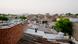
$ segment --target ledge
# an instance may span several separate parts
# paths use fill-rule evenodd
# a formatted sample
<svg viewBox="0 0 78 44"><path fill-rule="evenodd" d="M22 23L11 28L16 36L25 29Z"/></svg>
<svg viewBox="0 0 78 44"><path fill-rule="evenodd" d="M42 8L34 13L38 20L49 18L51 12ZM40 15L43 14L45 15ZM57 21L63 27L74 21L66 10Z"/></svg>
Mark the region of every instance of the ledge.
<svg viewBox="0 0 78 44"><path fill-rule="evenodd" d="M6 29L11 28L19 24L24 24L26 22L24 21L20 22L22 21L18 22L16 22L8 25L6 26L0 26L0 29Z"/></svg>

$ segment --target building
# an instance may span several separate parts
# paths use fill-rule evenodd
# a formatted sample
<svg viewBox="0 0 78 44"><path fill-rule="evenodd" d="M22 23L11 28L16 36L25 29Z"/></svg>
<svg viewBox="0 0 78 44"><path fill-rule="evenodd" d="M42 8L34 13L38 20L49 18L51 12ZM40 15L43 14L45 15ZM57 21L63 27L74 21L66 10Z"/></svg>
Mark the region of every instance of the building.
<svg viewBox="0 0 78 44"><path fill-rule="evenodd" d="M43 21L52 22L56 21L56 19L58 16L59 15L54 15L52 16L47 13L45 15L41 14L36 14L28 15L27 18L28 20L41 22Z"/></svg>
<svg viewBox="0 0 78 44"><path fill-rule="evenodd" d="M73 36L77 41L78 39L78 18L69 18L73 25Z"/></svg>
<svg viewBox="0 0 78 44"><path fill-rule="evenodd" d="M27 26L26 22L23 22L19 21L21 22L16 22L9 24L11 23L8 23L5 25L0 26L0 44L17 44L17 43L23 35L23 31L25 31L22 29L27 28Z"/></svg>

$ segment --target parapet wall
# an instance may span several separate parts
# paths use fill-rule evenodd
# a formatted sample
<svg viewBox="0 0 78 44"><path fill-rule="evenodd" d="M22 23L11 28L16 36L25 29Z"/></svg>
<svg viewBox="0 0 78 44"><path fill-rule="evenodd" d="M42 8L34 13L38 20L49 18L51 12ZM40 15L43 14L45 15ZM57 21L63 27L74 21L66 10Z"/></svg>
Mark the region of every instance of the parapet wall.
<svg viewBox="0 0 78 44"><path fill-rule="evenodd" d="M78 42L78 23L73 23L73 36Z"/></svg>

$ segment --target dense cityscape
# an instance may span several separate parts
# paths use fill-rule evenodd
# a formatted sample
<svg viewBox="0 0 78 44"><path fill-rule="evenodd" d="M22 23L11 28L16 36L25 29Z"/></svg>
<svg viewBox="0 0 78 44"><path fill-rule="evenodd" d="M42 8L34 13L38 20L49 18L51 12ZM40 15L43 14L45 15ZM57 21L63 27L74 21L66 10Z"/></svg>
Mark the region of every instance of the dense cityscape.
<svg viewBox="0 0 78 44"><path fill-rule="evenodd" d="M78 44L78 0L0 0L0 44Z"/></svg>
<svg viewBox="0 0 78 44"><path fill-rule="evenodd" d="M77 39L78 41L78 35L77 37L78 31L78 14L67 13L65 14L57 14L51 15L48 13L44 14L46 15L42 14L32 14L30 15L26 14L22 15L10 14L0 14L0 35L1 33L0 39L0 41L1 39L0 44L6 44L6 43L10 44L14 43L13 44L17 43L20 44L78 44Z"/></svg>

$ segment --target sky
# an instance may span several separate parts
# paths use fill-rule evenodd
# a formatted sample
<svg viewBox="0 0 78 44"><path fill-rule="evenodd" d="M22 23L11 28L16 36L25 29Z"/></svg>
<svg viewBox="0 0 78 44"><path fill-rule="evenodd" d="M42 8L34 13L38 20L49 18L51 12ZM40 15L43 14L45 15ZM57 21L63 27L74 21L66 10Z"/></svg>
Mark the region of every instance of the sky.
<svg viewBox="0 0 78 44"><path fill-rule="evenodd" d="M25 13L52 13L50 14L55 13L68 13L69 12L74 13L78 13L78 0L0 0L0 13L14 13L18 14Z"/></svg>

